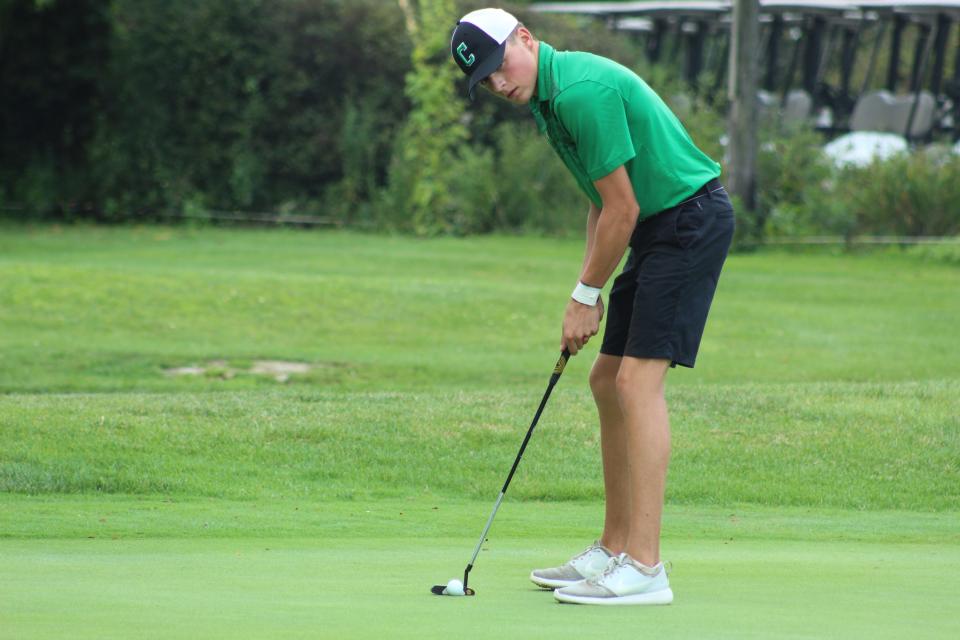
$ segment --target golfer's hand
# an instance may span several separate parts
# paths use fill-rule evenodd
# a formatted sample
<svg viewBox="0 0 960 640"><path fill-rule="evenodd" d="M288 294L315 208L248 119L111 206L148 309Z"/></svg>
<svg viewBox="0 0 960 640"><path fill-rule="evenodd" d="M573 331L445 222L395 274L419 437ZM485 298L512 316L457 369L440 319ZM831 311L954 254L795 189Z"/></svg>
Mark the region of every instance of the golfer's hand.
<svg viewBox="0 0 960 640"><path fill-rule="evenodd" d="M599 298L596 306L588 306L571 299L568 304L563 321L561 345L561 349L569 349L571 355L576 355L581 348L587 343L590 338L598 333L600 322L604 313L603 298Z"/></svg>

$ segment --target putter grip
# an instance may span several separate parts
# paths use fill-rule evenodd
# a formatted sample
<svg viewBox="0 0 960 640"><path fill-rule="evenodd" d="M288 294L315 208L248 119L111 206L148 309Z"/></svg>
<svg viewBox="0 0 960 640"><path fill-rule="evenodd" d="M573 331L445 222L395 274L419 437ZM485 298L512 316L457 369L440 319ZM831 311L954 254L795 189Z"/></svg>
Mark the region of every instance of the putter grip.
<svg viewBox="0 0 960 640"><path fill-rule="evenodd" d="M559 379L570 357L570 353L568 349L564 349L559 359L556 364L552 375L550 379L550 386L554 385Z"/></svg>

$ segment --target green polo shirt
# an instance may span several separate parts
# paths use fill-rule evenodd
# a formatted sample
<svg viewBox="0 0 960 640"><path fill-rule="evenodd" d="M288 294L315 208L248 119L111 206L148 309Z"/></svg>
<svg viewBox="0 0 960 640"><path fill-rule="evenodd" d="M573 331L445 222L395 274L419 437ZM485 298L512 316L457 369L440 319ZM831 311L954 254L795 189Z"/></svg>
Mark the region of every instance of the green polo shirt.
<svg viewBox="0 0 960 640"><path fill-rule="evenodd" d="M602 207L602 201L593 183L624 164L630 178L643 218L674 206L690 196L707 182L721 174L720 165L698 149L680 122L658 95L634 72L611 60L585 52L555 51L549 44L540 41L537 92L530 102L530 107L540 129L571 172L582 190L597 207Z"/></svg>

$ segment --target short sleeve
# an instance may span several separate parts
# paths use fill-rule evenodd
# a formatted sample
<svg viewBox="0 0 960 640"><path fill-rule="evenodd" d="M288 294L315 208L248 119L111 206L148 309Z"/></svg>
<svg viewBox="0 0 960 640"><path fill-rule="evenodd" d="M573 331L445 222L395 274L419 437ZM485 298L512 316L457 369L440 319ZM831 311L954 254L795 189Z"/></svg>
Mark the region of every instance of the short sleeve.
<svg viewBox="0 0 960 640"><path fill-rule="evenodd" d="M586 81L576 83L563 91L556 99L554 108L558 118L573 139L581 163L591 181L599 180L636 156L627 119L625 105L619 91L595 82Z"/></svg>

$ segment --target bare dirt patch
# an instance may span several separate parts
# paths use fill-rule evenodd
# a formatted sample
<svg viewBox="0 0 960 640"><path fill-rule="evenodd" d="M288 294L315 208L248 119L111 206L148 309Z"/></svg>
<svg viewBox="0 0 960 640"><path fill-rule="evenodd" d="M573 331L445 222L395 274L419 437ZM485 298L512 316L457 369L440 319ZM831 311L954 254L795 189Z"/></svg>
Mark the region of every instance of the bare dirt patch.
<svg viewBox="0 0 960 640"><path fill-rule="evenodd" d="M201 366L194 365L164 369L164 373L169 376L200 376L213 375L227 379L232 378L239 374L262 375L269 376L278 382L284 383L288 381L292 375L309 373L316 366L306 363L276 360L264 360L254 361L250 367L246 369L229 366L228 362L223 360L213 360Z"/></svg>

